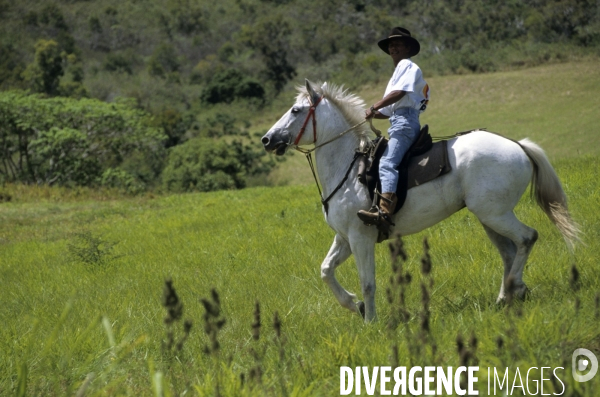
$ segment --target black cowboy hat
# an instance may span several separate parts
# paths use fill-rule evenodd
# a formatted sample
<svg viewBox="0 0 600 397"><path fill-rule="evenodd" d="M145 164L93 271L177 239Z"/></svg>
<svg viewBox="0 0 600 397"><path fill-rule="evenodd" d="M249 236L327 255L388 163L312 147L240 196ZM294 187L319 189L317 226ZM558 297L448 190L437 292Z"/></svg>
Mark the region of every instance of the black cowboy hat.
<svg viewBox="0 0 600 397"><path fill-rule="evenodd" d="M407 29L400 27L394 27L391 31L390 35L386 38L379 41L378 45L385 53L389 54L388 46L390 41L394 39L401 39L406 41L410 45L411 49L409 56L410 57L417 55L420 51L420 44L411 34Z"/></svg>

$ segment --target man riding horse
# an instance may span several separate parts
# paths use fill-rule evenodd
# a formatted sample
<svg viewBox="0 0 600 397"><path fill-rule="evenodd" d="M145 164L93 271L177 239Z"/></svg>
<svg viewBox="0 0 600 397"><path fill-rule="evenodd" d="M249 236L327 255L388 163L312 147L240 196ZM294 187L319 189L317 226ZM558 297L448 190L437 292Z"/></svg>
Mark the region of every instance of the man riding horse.
<svg viewBox="0 0 600 397"><path fill-rule="evenodd" d="M388 37L378 42L379 47L385 52L390 55L394 63L395 69L385 91L383 99L377 102L366 111L366 119L375 118L389 118L391 126L388 131L389 137L389 143L380 161L379 170L381 182L380 207L374 207L367 211L361 209L357 216L367 224L376 225L381 229L388 230L393 224L391 220L397 201L396 193L399 173L397 169L407 151L416 139L420 131L419 114L425 110L429 97L429 88L423 77L420 68L409 58L418 54L420 50L420 44L411 34L408 30L401 27L394 27Z"/></svg>

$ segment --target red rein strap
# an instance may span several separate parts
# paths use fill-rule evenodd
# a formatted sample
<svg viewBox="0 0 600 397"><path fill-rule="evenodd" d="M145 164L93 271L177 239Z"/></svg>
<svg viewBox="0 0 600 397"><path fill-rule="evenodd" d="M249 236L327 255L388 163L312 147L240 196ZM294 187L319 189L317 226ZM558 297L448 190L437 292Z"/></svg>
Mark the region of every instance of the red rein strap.
<svg viewBox="0 0 600 397"><path fill-rule="evenodd" d="M295 146L297 146L305 130L309 120L312 116L313 131L314 137L314 142L312 143L316 143L316 122L315 111L317 106L323 98L323 96L321 96L310 108L308 114L298 135L294 143Z"/></svg>

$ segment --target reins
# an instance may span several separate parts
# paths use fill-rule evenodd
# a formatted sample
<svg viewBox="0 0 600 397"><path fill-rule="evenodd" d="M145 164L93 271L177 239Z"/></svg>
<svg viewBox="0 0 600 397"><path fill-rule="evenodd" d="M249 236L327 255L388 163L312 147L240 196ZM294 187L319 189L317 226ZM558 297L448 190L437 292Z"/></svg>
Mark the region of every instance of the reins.
<svg viewBox="0 0 600 397"><path fill-rule="evenodd" d="M316 119L315 114L316 108L323 98L322 95L310 108L307 116L298 135L293 144L289 145L293 149L302 153L306 156L309 165L319 192L319 195L326 214L328 213L328 203L335 193L341 188L348 178L349 174L359 155L357 152L354 157L347 170L344 177L332 192L327 198L323 198L323 194L316 175L312 154L317 149L326 145L342 137L349 132L362 125L368 121L366 119L352 126L331 139L317 145L316 144ZM305 149L298 146L298 143L302 136L311 117L313 121L313 141L314 147L310 149ZM377 136L381 136L381 131L377 130L373 125L371 117L369 121L371 129Z"/></svg>

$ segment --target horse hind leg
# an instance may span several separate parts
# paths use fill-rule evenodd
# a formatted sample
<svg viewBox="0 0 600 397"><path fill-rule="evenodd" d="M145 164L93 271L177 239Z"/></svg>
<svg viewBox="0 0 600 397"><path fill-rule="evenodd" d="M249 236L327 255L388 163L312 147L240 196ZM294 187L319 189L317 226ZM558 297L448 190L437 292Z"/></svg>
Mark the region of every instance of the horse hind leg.
<svg viewBox="0 0 600 397"><path fill-rule="evenodd" d="M483 228L491 241L498 250L503 262L504 270L501 287L497 300L497 302L504 300L505 296L504 287L505 289L504 280L508 278L517 252L517 247L510 239L499 234L489 227L483 224Z"/></svg>
<svg viewBox="0 0 600 397"><path fill-rule="evenodd" d="M357 299L356 295L349 292L342 287L335 276L335 269L347 259L351 254L351 248L347 241L340 236L336 235L333 243L328 253L321 266L321 278L329 287L340 304L344 307L354 312L359 312L355 301Z"/></svg>
<svg viewBox="0 0 600 397"><path fill-rule="evenodd" d="M501 252L505 266L502 285L498 299L499 302L506 298L506 292L505 288L509 279L512 278L511 287L511 292L516 297L520 299L524 298L528 288L522 279L524 268L530 253L539 235L536 230L527 226L518 220L512 211L502 215L480 219L492 241L498 248ZM509 261L513 256L512 263ZM508 239L513 245L509 244ZM489 233L487 229L491 229Z"/></svg>

